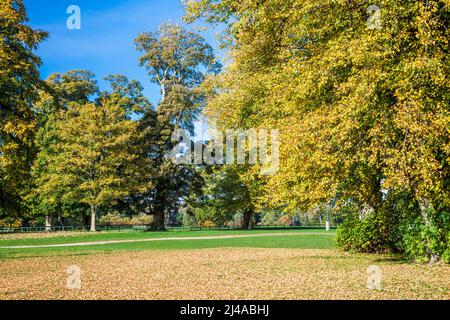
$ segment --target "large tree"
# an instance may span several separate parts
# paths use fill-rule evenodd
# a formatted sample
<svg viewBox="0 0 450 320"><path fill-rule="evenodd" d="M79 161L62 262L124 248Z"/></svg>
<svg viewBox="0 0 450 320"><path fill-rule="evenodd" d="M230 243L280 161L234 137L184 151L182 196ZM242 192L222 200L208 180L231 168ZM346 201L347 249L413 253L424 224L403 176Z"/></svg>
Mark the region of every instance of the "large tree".
<svg viewBox="0 0 450 320"><path fill-rule="evenodd" d="M127 119L125 110L113 99L104 97L98 105L91 103L82 104L76 103L70 104L67 110L60 112L55 123L56 129L55 134L57 141L53 147L54 153L43 152L39 154L38 160L46 163L47 169L38 175L36 181L37 187L36 192L45 198L47 203L72 201L89 206L91 213L91 232L96 230L96 218L99 207L108 205L134 192L143 192L149 187L147 179L151 166L149 158L143 153L141 147L144 134L138 130L138 122ZM56 198L61 195L61 199Z"/></svg>
<svg viewBox="0 0 450 320"><path fill-rule="evenodd" d="M379 1L376 8L360 1L298 0L240 1L187 1L188 21L203 17L211 22L224 22L228 24L228 47L233 61L223 74L211 82L212 92L208 107L209 115L216 118L219 126L277 128L281 131L280 172L268 179L265 198L271 205L282 205L287 209L310 208L322 202L356 201L364 211L376 215L382 211L385 190L403 191L411 194L426 225L433 224L428 214L431 209L445 212L450 206L450 171L449 158L450 96L448 40L449 13L444 1L405 1L387 0ZM430 248L430 256L433 261L434 255Z"/></svg>
<svg viewBox="0 0 450 320"><path fill-rule="evenodd" d="M57 154L57 146L60 142L58 132L58 123L61 113L67 111L72 104L85 104L91 101L93 96L99 94L99 90L93 73L85 70L72 70L65 73L55 73L50 75L45 81L45 90L39 90L39 97L33 107L37 120L38 128L35 140L37 152L37 157L33 164L32 170L33 180L37 180L42 176L48 176L51 172L47 161ZM88 224L88 219L86 207L76 201L76 199L67 199L63 201L64 186L63 185L53 188L53 195L39 193L35 188L31 188L31 192L26 197L31 217L46 216L46 227L50 230L54 218L58 217L58 222L62 223L66 211L71 211L67 214L72 217L82 215L83 224Z"/></svg>
<svg viewBox="0 0 450 320"><path fill-rule="evenodd" d="M123 110L125 120L151 109L151 105L142 93L143 88L138 81L128 79L122 75L112 75L104 78L110 85L110 89L100 92L93 73L85 70L72 70L62 74L58 73L50 75L46 82L48 90L40 92L40 97L35 106L35 111L38 116L40 127L35 141L39 151L37 159L33 166L33 176L37 180L44 176L48 176L52 173L48 161L57 155L61 137L58 132L58 126L61 120L61 115L73 106L83 105L87 103L94 103L100 107L105 100ZM36 189L28 198L33 215L47 215L47 225L50 229L53 217L57 217L60 223L65 215L76 218L81 217L84 225L89 224L86 204L81 203L75 198L69 198L61 196L65 193L65 185L59 185L52 189L52 197L48 193L42 194ZM134 143L144 143L142 138ZM121 203L123 199L119 198L114 200Z"/></svg>
<svg viewBox="0 0 450 320"><path fill-rule="evenodd" d="M199 35L172 23L167 23L160 26L156 33L144 33L138 36L135 41L137 49L142 53L140 64L146 68L151 81L159 86L161 91L161 97L156 112L150 111L143 116L141 123L143 127L150 129L148 139L149 143L148 154L154 161L156 169L153 179L154 188L147 195L141 195L145 200L154 216L154 227L158 229L164 229L166 214L174 201L178 202L180 198L186 196L187 188L181 187L179 182L183 181L188 185L195 186L186 180L186 176L194 176L195 172L192 166L185 166L182 170L171 162L170 155L173 145L171 140L173 131L179 128L187 129L193 134L194 122L202 109L204 100L202 94L197 87L203 82L207 74L217 74L221 66L216 60L211 46ZM191 169L191 175L186 173Z"/></svg>
<svg viewBox="0 0 450 320"><path fill-rule="evenodd" d="M36 123L32 110L32 106L37 96L37 91L42 85L38 71L41 61L32 51L46 38L47 34L38 30L34 30L26 25L27 17L22 0L2 0L0 4L0 53L0 215L18 213L21 203L23 193L29 179L29 170L34 156L33 139L36 128Z"/></svg>

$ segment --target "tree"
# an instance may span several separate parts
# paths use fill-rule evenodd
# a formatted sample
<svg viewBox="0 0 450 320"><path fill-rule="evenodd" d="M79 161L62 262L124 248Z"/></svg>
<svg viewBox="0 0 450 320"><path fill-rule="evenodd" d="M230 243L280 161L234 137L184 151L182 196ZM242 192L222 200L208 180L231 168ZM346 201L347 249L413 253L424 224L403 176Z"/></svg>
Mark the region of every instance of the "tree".
<svg viewBox="0 0 450 320"><path fill-rule="evenodd" d="M81 104L75 103L69 105L68 110L59 113L56 128L57 143L54 147L55 152L39 154L43 158L37 159L47 162L48 169L37 178L37 188L36 192L44 196L49 203L59 201L56 197L55 190L59 190L63 201L74 201L89 206L91 214L91 232L96 230L96 218L99 207L104 206L123 198L133 192L143 192L149 187L146 178L151 167L149 160L140 149L140 142L143 136L138 130L138 123L125 118L125 110L111 100L104 98L98 106L92 103Z"/></svg>
<svg viewBox="0 0 450 320"><path fill-rule="evenodd" d="M256 2L208 1L188 1L188 21L204 18L211 22L227 22L230 41L226 43L233 61L223 74L211 80L207 113L222 126L243 127L278 128L281 133L280 172L268 179L264 194L268 202L275 206L283 206L288 210L312 208L321 203L354 201L364 211L380 218L372 219L386 229L385 192L402 191L411 194L426 225L433 226L429 210L436 210L442 214L448 214L450 189L448 184L450 173L449 158L450 96L448 40L449 14L444 1L403 1L385 0L378 3L382 21L373 25L373 17L365 4L358 1L285 1L279 0ZM436 260L436 255L428 245L431 260ZM444 234L449 230L441 226Z"/></svg>
<svg viewBox="0 0 450 320"><path fill-rule="evenodd" d="M60 142L58 132L58 123L61 113L67 111L71 104L85 104L91 101L92 96L99 94L99 89L94 78L96 77L92 72L83 70L72 70L65 73L56 73L49 76L45 81L45 90L39 90L39 96L33 107L36 116L38 129L35 140L35 144L37 151L37 156L32 167L32 172L33 180L37 180L41 177L51 175L48 160L57 155L57 151L56 147ZM58 221L62 221L64 212L68 211L71 216L81 215L85 226L88 222L88 217L86 213L86 207L72 199L63 202L64 185L54 187L50 198L49 193L43 194L36 192L36 189L32 187L26 199L33 217L42 216L46 216L46 224L47 230L50 230L54 217L58 217Z"/></svg>
<svg viewBox="0 0 450 320"><path fill-rule="evenodd" d="M27 17L22 0L5 0L0 2L0 35L2 40L0 44L0 215L18 213L22 203L22 196L29 180L29 170L34 156L33 139L36 128L36 122L31 108L36 98L37 89L42 87L42 83L39 77L39 68L41 61L32 51L48 36L45 32L33 29L26 25Z"/></svg>
<svg viewBox="0 0 450 320"><path fill-rule="evenodd" d="M135 41L137 50L141 52L140 64L146 67L151 82L157 84L161 90L161 99L156 111L148 111L141 120L141 126L149 129L148 144L148 155L154 162L156 170L153 179L154 188L149 194L141 195L149 205L154 216L154 228L164 230L165 216L172 202L186 196L187 189L180 186L179 181L185 181L187 186L194 185L184 179L187 171L191 170L190 177L195 174L194 168L188 165L181 169L172 163L169 156L174 145L171 140L173 131L178 128L188 129L192 134L194 127L194 123L203 106L204 98L198 87L204 80L207 74L216 74L220 69L221 65L216 61L212 48L200 35L187 31L175 24L168 23L161 25L156 33L144 33L138 36Z"/></svg>
<svg viewBox="0 0 450 320"><path fill-rule="evenodd" d="M253 198L255 195L249 187L246 179L240 175L246 172L235 165L220 165L216 166L207 166L203 173L205 184L203 190L203 195L198 199L194 205L200 208L213 208L213 212L218 213L213 221L220 225L224 223L227 219L232 220L233 216L238 213L242 214L241 228L246 229L251 229L253 224L254 215L256 208L256 202Z"/></svg>
<svg viewBox="0 0 450 320"><path fill-rule="evenodd" d="M47 176L51 174L48 161L58 154L57 145L61 143L58 131L58 124L61 119L61 114L67 111L71 105L83 105L87 103L94 103L100 107L103 100L108 100L110 104L115 105L124 111L124 118L130 120L132 115L138 115L146 110L151 109L151 105L142 93L143 88L138 81L128 79L123 75L113 75L105 78L110 84L111 89L100 92L93 73L85 70L72 70L62 74L52 74L46 81L47 91L40 91L40 96L34 107L39 120L39 128L36 138L36 145L39 151L37 159L33 166L33 176L37 181L43 176ZM76 218L82 216L83 225L88 225L88 216L86 208L86 204L80 203L75 199L62 198L66 188L62 185L53 189L53 194L50 198L48 193L42 194L34 190L27 198L34 216L47 215L47 225L50 229L52 218L57 216L61 222L64 214ZM142 138L138 143L143 143ZM115 201L121 202L119 198Z"/></svg>

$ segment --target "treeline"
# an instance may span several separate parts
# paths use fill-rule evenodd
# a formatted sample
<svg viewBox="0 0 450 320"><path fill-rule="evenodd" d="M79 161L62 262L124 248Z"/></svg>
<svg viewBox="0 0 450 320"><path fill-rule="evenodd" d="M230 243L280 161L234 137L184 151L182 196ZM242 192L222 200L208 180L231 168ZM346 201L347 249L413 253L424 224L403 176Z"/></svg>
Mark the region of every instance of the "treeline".
<svg viewBox="0 0 450 320"><path fill-rule="evenodd" d="M0 116L0 218L26 226L36 220L46 219L46 225L62 224L67 217L79 224L90 225L93 232L100 216L105 214L152 215L154 229L164 229L167 216L188 205L191 198L201 192L202 178L197 169L190 165L174 165L169 157L173 148L172 133L179 128L193 132L194 124L205 103L204 95L199 87L207 75L217 75L222 66L215 58L212 47L199 35L174 24L162 24L157 31L143 33L135 39L136 48L141 54L140 65L146 69L150 80L161 88L161 98L157 106L153 106L143 94L141 84L122 75L112 75L104 78L110 85L108 90L100 91L93 73L82 70L74 70L61 74L54 74L42 81L39 74L41 60L34 53L34 49L49 35L45 32L31 29L27 24L26 12L21 0L1 0L0 14Z"/></svg>

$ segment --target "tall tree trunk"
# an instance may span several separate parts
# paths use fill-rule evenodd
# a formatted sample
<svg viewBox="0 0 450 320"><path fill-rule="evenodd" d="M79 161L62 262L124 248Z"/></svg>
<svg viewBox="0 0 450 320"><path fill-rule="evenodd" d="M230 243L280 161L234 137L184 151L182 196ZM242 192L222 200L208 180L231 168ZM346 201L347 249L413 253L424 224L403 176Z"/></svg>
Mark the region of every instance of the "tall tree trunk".
<svg viewBox="0 0 450 320"><path fill-rule="evenodd" d="M95 232L96 230L96 211L97 207L95 205L91 205L91 217L90 230L91 232Z"/></svg>
<svg viewBox="0 0 450 320"><path fill-rule="evenodd" d="M51 226L52 228L52 223L53 217L51 215L47 215L45 223L45 230L46 232L50 232L52 231Z"/></svg>
<svg viewBox="0 0 450 320"><path fill-rule="evenodd" d="M242 228L245 229L251 230L252 229L253 211L251 210L247 210L245 211L244 212L243 223Z"/></svg>
<svg viewBox="0 0 450 320"><path fill-rule="evenodd" d="M164 191L165 193L164 186L165 186L163 181L158 181L155 187L156 188L155 193L156 191L155 197L153 213L153 220L152 225L153 229L163 231L165 230L165 212L166 200L164 196Z"/></svg>
<svg viewBox="0 0 450 320"><path fill-rule="evenodd" d="M429 210L432 209L432 204L429 200L419 196L418 201L420 213L425 224L428 229L429 226L430 228L432 223L428 214L429 214ZM428 263L432 264L438 261L439 260L439 256L433 252L427 240L427 250L430 256L430 262Z"/></svg>

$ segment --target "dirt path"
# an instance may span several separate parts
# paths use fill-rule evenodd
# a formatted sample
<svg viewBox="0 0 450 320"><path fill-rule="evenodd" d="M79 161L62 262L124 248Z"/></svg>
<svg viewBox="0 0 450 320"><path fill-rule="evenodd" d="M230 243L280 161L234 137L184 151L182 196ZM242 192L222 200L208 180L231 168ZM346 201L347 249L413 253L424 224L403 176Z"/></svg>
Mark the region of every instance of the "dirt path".
<svg viewBox="0 0 450 320"><path fill-rule="evenodd" d="M127 243L144 242L163 241L200 240L224 239L239 238L247 238L267 236L287 236L310 235L335 235L324 233L311 232L307 233L267 233L247 235L211 236L185 237L152 238L144 239L115 240L84 242L72 243L59 244L37 245L9 246L0 246L0 249L19 249L42 248L70 247L79 246L102 245L114 244Z"/></svg>

